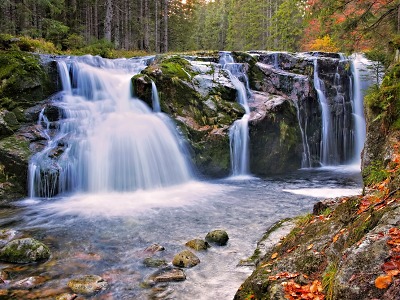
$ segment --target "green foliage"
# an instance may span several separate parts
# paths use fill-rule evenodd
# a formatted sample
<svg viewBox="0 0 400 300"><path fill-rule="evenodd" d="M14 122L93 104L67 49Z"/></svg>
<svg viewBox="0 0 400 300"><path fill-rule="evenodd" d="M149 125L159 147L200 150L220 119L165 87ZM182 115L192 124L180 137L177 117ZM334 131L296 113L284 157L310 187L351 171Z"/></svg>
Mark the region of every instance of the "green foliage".
<svg viewBox="0 0 400 300"><path fill-rule="evenodd" d="M295 51L299 50L299 42L304 30L305 25L304 14L304 1L300 0L285 0L280 4L278 9L273 16L271 21L272 21L271 27L274 28L271 36L268 41L268 45L270 49L276 50Z"/></svg>
<svg viewBox="0 0 400 300"><path fill-rule="evenodd" d="M43 34L46 39L49 40L55 44L61 46L62 41L67 37L67 33L69 32L69 27L62 23L62 22L55 20L46 18L44 19L43 20Z"/></svg>
<svg viewBox="0 0 400 300"><path fill-rule="evenodd" d="M114 46L112 42L108 41L105 39L99 39L101 40L96 40L87 46L79 49L72 53L79 54L85 54L98 55L105 58L113 58L113 54Z"/></svg>
<svg viewBox="0 0 400 300"><path fill-rule="evenodd" d="M390 128L400 129L400 64L397 64L390 68L383 80L381 86L374 85L369 91L366 96L365 99L368 108L373 114L373 121L379 121L384 129L386 130Z"/></svg>
<svg viewBox="0 0 400 300"><path fill-rule="evenodd" d="M310 213L308 213L308 214L300 216L296 218L296 225L300 227L306 226L312 219L313 221L314 215Z"/></svg>
<svg viewBox="0 0 400 300"><path fill-rule="evenodd" d="M327 267L323 275L322 280L322 285L325 293L326 299L327 300L333 300L334 298L334 290L336 278L336 276L338 269L338 263L336 262L331 262Z"/></svg>

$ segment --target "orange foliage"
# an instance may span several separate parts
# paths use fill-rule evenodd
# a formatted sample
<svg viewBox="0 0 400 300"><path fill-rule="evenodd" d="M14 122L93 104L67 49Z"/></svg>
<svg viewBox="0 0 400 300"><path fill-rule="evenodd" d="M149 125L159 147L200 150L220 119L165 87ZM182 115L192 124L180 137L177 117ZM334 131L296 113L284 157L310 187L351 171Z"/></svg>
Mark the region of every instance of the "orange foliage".
<svg viewBox="0 0 400 300"><path fill-rule="evenodd" d="M283 282L282 285L284 286L285 296L287 299L292 300L304 299L313 300L321 300L325 299L325 296L322 292L323 290L321 282L317 280L313 281L311 284L303 285L297 284L292 280L288 282Z"/></svg>
<svg viewBox="0 0 400 300"><path fill-rule="evenodd" d="M308 46L309 50L312 51L316 51L333 52L337 52L340 50L339 49L333 41L329 35L325 35L324 37L320 38L318 38L310 43Z"/></svg>
<svg viewBox="0 0 400 300"><path fill-rule="evenodd" d="M379 289L385 289L390 286L393 280L393 277L400 275L400 256L397 255L400 245L400 229L393 226L388 232L390 238L387 243L391 249L391 254L388 260L383 264L382 263L381 269L387 274L378 276L375 280L375 286Z"/></svg>

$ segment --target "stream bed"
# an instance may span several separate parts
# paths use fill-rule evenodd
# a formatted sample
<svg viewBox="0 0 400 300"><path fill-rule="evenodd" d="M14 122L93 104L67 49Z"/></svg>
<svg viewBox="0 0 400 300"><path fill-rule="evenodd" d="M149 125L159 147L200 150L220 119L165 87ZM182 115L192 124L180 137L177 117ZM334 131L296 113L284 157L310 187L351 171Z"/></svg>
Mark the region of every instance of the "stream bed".
<svg viewBox="0 0 400 300"><path fill-rule="evenodd" d="M109 284L107 290L92 299L232 299L240 285L251 273L251 267L237 267L239 261L252 255L258 241L269 226L281 219L308 213L319 199L361 193L361 177L358 167L337 167L303 170L271 178L245 177L211 181L194 181L181 185L147 192L96 194L77 194L62 198L40 199L26 199L2 206L0 210L0 224L2 229L11 228L42 241L50 247L52 255L49 261L40 264L18 267L12 264L0 263L0 268L8 270L11 280L18 280L31 276L44 276L46 281L38 290L66 289L69 279L80 275L91 274L102 276ZM159 285L145 289L141 283L158 269L146 267L142 262L146 256L144 249L156 243L163 246L166 250L155 253L154 257L171 262L174 255L188 248L183 244L194 238L204 239L207 232L216 229L225 229L229 236L228 244L222 247L214 246L203 252L195 252L202 263L192 268L185 269L186 281Z"/></svg>

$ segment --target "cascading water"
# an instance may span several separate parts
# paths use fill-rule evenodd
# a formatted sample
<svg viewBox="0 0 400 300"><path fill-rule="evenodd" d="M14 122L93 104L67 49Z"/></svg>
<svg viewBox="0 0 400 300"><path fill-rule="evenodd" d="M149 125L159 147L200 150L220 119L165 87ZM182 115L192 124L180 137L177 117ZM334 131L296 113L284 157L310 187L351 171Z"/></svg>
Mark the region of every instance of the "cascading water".
<svg viewBox="0 0 400 300"><path fill-rule="evenodd" d="M332 156L335 155L331 152L335 150L333 143L332 131L331 126L331 116L326 96L325 95L325 90L323 81L319 79L318 70L318 60L316 57L314 60L314 86L316 90L321 108L322 118L322 127L321 142L320 157L320 161L322 165L328 165L332 164Z"/></svg>
<svg viewBox="0 0 400 300"><path fill-rule="evenodd" d="M313 58L314 72L313 77L315 91L316 89L321 112L321 138L319 154L319 161L321 166L332 166L351 163L354 153L354 126L352 118L351 91L351 77L346 68L350 62L341 56L336 62L331 58ZM336 64L335 73L327 71L325 71L324 80L320 78L319 69L319 63L324 64L326 69L329 67L332 71L332 66ZM326 86L325 81L327 82L328 86Z"/></svg>
<svg viewBox="0 0 400 300"><path fill-rule="evenodd" d="M29 166L29 193L31 197L51 197L59 193L72 192L86 192L93 193L134 191L140 189L153 189L185 182L191 180L191 171L178 137L171 125L159 114L154 114L144 102L131 96L131 78L146 66L144 59L118 60L108 60L97 57L85 56L86 57L62 59L58 62L63 91L58 102L54 103L62 111L63 118L56 123L58 129L46 134L47 144L44 149L32 157ZM43 132L49 131L49 125L43 113L39 122Z"/></svg>
<svg viewBox="0 0 400 300"><path fill-rule="evenodd" d="M231 161L232 175L234 176L247 175L249 172L249 141L248 122L250 114L250 110L248 104L248 94L250 94L248 79L243 69L243 64L235 63L231 54L227 52L221 52L219 64L227 71L231 80L237 91L237 102L244 108L245 113L241 119L235 121L233 125L231 126L229 134L230 140ZM241 82L240 77L245 83Z"/></svg>
<svg viewBox="0 0 400 300"><path fill-rule="evenodd" d="M160 103L159 99L158 92L156 85L153 80L152 82L151 80L152 90L152 104L153 112L161 112Z"/></svg>
<svg viewBox="0 0 400 300"><path fill-rule="evenodd" d="M355 144L354 151L354 163L359 164L361 159L361 154L364 144L366 137L366 126L364 114L364 108L363 103L364 97L363 92L370 84L368 77L368 72L367 67L369 62L363 55L359 54L354 54L352 57L352 63L351 68L353 77L352 88L352 102L354 122L354 134L355 138L354 143Z"/></svg>

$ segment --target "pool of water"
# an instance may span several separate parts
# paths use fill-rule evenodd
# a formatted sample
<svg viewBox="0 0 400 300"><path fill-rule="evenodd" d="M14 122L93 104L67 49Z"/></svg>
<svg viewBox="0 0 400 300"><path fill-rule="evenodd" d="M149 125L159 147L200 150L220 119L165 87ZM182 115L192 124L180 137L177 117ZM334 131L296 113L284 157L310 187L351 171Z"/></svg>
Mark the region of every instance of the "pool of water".
<svg viewBox="0 0 400 300"><path fill-rule="evenodd" d="M194 182L170 188L148 192L143 191L122 194L76 195L54 199L23 200L3 207L0 211L0 228L12 228L42 241L51 247L52 257L48 262L26 268L16 269L10 264L0 264L1 268L11 268L11 279L15 280L37 275L44 276L49 280L38 289L46 290L64 288L70 279L78 275L91 274L100 275L110 283L109 287L103 294L102 299L143 299L158 297L164 299L232 299L239 286L251 272L251 268L237 266L240 260L249 257L255 249L258 240L269 226L281 219L310 212L314 203L319 199L359 193L361 188L361 180L358 168L333 168L302 170L285 175L262 179L253 177L235 178L213 181ZM161 245L166 249L153 255L157 258L162 258L170 262L175 254L185 249L185 242L195 238L204 238L207 232L215 229L225 229L229 235L229 243L223 247L213 247L206 251L196 253L202 263L185 271L187 279L182 282L161 285L161 289L145 288L140 284L157 269L146 267L143 263L145 248L156 243Z"/></svg>

